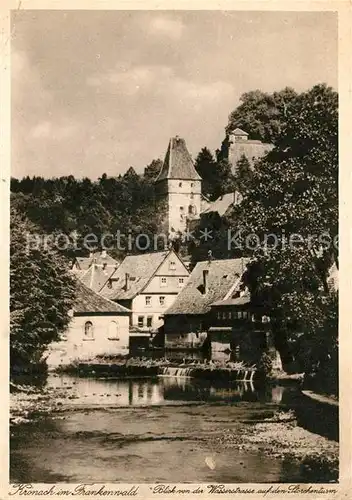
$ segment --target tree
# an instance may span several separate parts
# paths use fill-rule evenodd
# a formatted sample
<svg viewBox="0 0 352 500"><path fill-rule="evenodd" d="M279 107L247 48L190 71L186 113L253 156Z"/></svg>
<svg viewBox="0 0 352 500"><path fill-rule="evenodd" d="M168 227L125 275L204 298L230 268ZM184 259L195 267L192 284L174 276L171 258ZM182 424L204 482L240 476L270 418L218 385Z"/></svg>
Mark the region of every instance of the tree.
<svg viewBox="0 0 352 500"><path fill-rule="evenodd" d="M153 160L150 164L145 167L144 172L144 179L151 183L154 183L160 172L163 164L162 160L158 159L157 160Z"/></svg>
<svg viewBox="0 0 352 500"><path fill-rule="evenodd" d="M220 161L216 161L208 148L204 147L197 156L195 163L195 169L202 178L202 193L206 196L213 200L224 194L232 191L234 187L232 174L230 165L226 159L221 159Z"/></svg>
<svg viewBox="0 0 352 500"><path fill-rule="evenodd" d="M11 211L10 276L10 344L11 376L17 373L35 371L42 363L43 354L47 346L53 341L58 340L60 333L64 332L69 322L68 310L72 307L75 294L75 286L74 281L68 270L67 262L51 248L37 247L31 240L34 236L38 236L40 231L13 207Z"/></svg>
<svg viewBox="0 0 352 500"><path fill-rule="evenodd" d="M288 87L280 91L271 94L256 90L245 93L240 97L241 104L233 111L230 113L226 132L228 134L233 130L238 127L242 129L248 133L251 139L257 139L269 143L276 143L277 138L282 134L287 120L288 111L292 102L297 96L296 92L291 88Z"/></svg>
<svg viewBox="0 0 352 500"><path fill-rule="evenodd" d="M234 176L234 182L237 189L243 196L250 187L253 174L251 169L250 164L246 156L243 154L236 164L236 168Z"/></svg>
<svg viewBox="0 0 352 500"><path fill-rule="evenodd" d="M217 164L211 152L207 147L203 147L197 156L195 162L195 169L202 179L202 193L208 197L212 197L213 193L213 183L216 177L217 169Z"/></svg>
<svg viewBox="0 0 352 500"><path fill-rule="evenodd" d="M336 360L337 338L337 296L328 283L329 271L333 262L338 265L336 240L338 233L338 100L337 93L325 85L316 85L309 91L301 94L294 99L287 110L287 121L283 131L277 138L274 150L258 163L241 205L235 208L233 217L242 233L242 242L254 241L253 262L250 268L248 283L254 296L269 309L278 344L283 349L287 347L287 340L298 333L302 333L311 351L311 364L322 364L327 354Z"/></svg>

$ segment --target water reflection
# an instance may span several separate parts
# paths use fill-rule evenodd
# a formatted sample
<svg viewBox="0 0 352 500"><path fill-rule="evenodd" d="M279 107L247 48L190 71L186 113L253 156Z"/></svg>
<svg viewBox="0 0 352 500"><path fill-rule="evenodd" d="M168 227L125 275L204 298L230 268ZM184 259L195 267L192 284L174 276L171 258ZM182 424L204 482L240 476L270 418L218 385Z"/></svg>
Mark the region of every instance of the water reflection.
<svg viewBox="0 0 352 500"><path fill-rule="evenodd" d="M57 388L67 388L70 395L66 402L73 405L140 406L176 404L186 402L227 402L254 401L274 403L278 404L282 402L285 388L280 386L268 387L256 387L253 382L236 382L225 385L207 381L183 377L163 377L140 379L97 379L66 376L58 377L52 376L48 377L48 385Z"/></svg>

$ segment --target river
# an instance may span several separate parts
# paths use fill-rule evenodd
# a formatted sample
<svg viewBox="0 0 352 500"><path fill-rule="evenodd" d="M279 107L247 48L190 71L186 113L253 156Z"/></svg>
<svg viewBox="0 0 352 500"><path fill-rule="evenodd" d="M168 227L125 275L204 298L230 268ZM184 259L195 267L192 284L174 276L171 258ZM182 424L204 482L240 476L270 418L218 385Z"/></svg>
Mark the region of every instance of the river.
<svg viewBox="0 0 352 500"><path fill-rule="evenodd" d="M273 415L276 410L288 408L295 393L293 389L278 386L258 389L251 383L239 383L224 388L185 378L165 377L123 380L83 378L50 375L47 382L50 387L63 387L69 389L71 396L62 412L33 422L17 426L11 439L10 482L170 482L222 482L226 483L249 482L303 482L299 466L295 463L282 458L269 458L259 449L253 452L225 448L218 444L217 438L227 431L242 433L246 427Z"/></svg>

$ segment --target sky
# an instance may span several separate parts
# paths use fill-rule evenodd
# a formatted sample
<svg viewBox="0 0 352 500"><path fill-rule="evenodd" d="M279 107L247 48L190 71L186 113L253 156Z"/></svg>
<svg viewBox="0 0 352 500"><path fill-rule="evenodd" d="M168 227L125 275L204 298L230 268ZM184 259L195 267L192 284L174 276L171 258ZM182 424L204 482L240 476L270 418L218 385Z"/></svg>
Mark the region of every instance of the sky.
<svg viewBox="0 0 352 500"><path fill-rule="evenodd" d="M132 165L139 173L154 159L164 157L170 137L178 135L184 138L194 159L202 147L207 146L213 151L221 145L230 112L237 107L242 93L257 89L270 92L289 86L300 92L323 82L337 89L337 16L332 12L146 11L41 11L19 10L12 14L12 43L11 47L12 177L39 175L46 177L69 175L96 179L105 173L109 176L121 175Z"/></svg>

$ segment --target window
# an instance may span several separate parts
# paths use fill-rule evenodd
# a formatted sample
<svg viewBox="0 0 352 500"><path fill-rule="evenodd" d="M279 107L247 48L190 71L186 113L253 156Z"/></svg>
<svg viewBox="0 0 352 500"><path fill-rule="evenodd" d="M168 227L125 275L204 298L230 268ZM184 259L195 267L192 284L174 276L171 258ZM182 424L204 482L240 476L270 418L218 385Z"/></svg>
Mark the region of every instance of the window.
<svg viewBox="0 0 352 500"><path fill-rule="evenodd" d="M119 340L118 333L118 323L115 321L111 321L109 325L108 332L108 339L111 340Z"/></svg>
<svg viewBox="0 0 352 500"><path fill-rule="evenodd" d="M221 313L219 310L217 313L217 318L220 319L221 319Z"/></svg>
<svg viewBox="0 0 352 500"><path fill-rule="evenodd" d="M237 315L238 313L238 319L242 319L242 311L238 311Z"/></svg>
<svg viewBox="0 0 352 500"><path fill-rule="evenodd" d="M169 265L169 269L171 270L175 270L176 268L176 262L174 261L170 261Z"/></svg>
<svg viewBox="0 0 352 500"><path fill-rule="evenodd" d="M192 192L190 195L190 199L194 199L194 195Z"/></svg>
<svg viewBox="0 0 352 500"><path fill-rule="evenodd" d="M196 209L195 205L189 205L188 210L189 215L196 215Z"/></svg>
<svg viewBox="0 0 352 500"><path fill-rule="evenodd" d="M182 206L180 206L180 212L183 213L184 213L184 207Z"/></svg>
<svg viewBox="0 0 352 500"><path fill-rule="evenodd" d="M179 182L179 187L182 187L182 182Z"/></svg>
<svg viewBox="0 0 352 500"><path fill-rule="evenodd" d="M153 317L152 316L148 316L147 319L147 327L150 328L152 327L152 321Z"/></svg>
<svg viewBox="0 0 352 500"><path fill-rule="evenodd" d="M224 310L222 313L222 319L226 319L227 314L226 313Z"/></svg>
<svg viewBox="0 0 352 500"><path fill-rule="evenodd" d="M247 319L248 317L248 313L245 311L243 311L242 314L243 319Z"/></svg>
<svg viewBox="0 0 352 500"><path fill-rule="evenodd" d="M151 296L146 296L145 298L145 302L146 306L151 306Z"/></svg>
<svg viewBox="0 0 352 500"><path fill-rule="evenodd" d="M91 321L87 321L84 326L84 330L85 338L89 339L93 339L93 325Z"/></svg>
<svg viewBox="0 0 352 500"><path fill-rule="evenodd" d="M159 302L161 306L164 306L165 304L165 296L160 296L159 298Z"/></svg>
<svg viewBox="0 0 352 500"><path fill-rule="evenodd" d="M193 181L190 185L191 185L192 188L194 185Z"/></svg>
<svg viewBox="0 0 352 500"><path fill-rule="evenodd" d="M182 287L184 284L184 279L185 278L181 277L178 279L178 283L179 287Z"/></svg>
<svg viewBox="0 0 352 500"><path fill-rule="evenodd" d="M228 312L228 319L232 319L232 312L230 312L232 311Z"/></svg>
<svg viewBox="0 0 352 500"><path fill-rule="evenodd" d="M144 325L144 316L138 316L138 327L142 328Z"/></svg>
<svg viewBox="0 0 352 500"><path fill-rule="evenodd" d="M165 277L161 277L160 280L160 286L163 287L167 286L167 278Z"/></svg>

